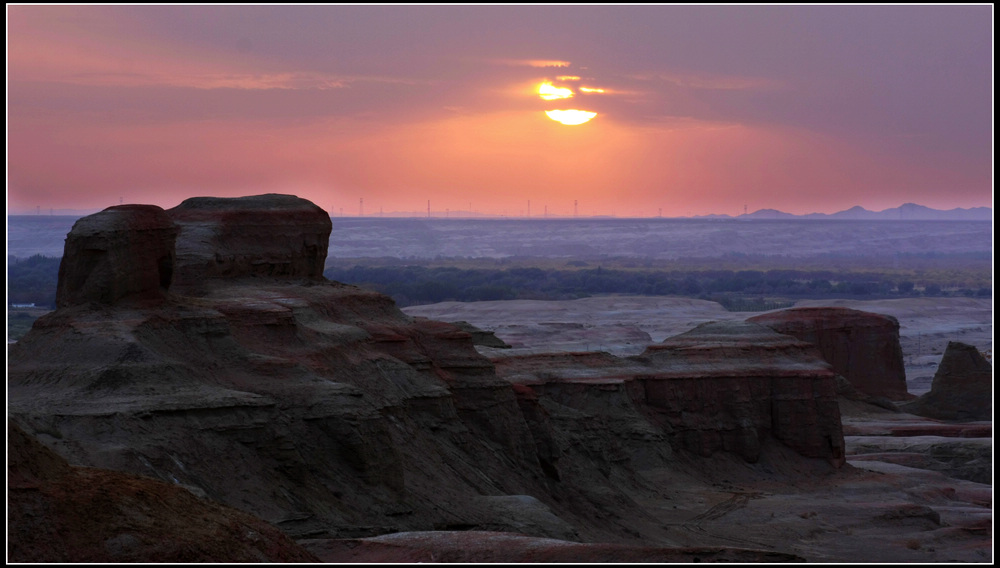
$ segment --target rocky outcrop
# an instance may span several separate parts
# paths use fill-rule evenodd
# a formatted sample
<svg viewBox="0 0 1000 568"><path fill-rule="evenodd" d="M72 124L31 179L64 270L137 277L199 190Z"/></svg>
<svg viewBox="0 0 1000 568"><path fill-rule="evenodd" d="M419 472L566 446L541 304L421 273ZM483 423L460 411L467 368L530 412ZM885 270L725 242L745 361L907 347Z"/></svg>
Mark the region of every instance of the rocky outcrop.
<svg viewBox="0 0 1000 568"><path fill-rule="evenodd" d="M845 438L850 461L878 461L941 472L952 478L968 480L988 485L992 484L993 442L991 437L979 438L947 437L926 435L918 437L852 436Z"/></svg>
<svg viewBox="0 0 1000 568"><path fill-rule="evenodd" d="M838 466L844 462L843 438L834 375L811 345L749 322L715 322L701 325L690 331L648 348L643 356L666 368L644 382L646 403L656 410L657 416L677 425L675 431L684 441L685 446L705 456L718 449L735 451L751 462L755 460L763 437L768 434L805 456L826 459Z"/></svg>
<svg viewBox="0 0 1000 568"><path fill-rule="evenodd" d="M451 324L407 317L384 295L316 278L326 249L308 244L327 242L320 223L301 222L299 200L268 196L259 199L208 201L209 207L185 207L185 214L170 211L180 229L174 285L159 306L139 306L126 302L76 306L43 316L9 354L9 411L25 428L71 462L149 476L191 488L211 499L251 512L295 536L359 537L403 530L469 529L526 531L542 538L663 538L662 528L625 518L613 523L596 510L604 504L577 493L561 505L551 494L514 390L475 349L471 334ZM278 224L264 214L276 200ZM291 237L294 227L304 227L305 236ZM261 259L253 252L255 239L264 251Z"/></svg>
<svg viewBox="0 0 1000 568"><path fill-rule="evenodd" d="M244 200L208 200L167 213L178 228L176 264L156 302L136 303L128 297L69 305L38 319L30 333L8 350L8 414L30 435L72 463L157 478L180 492L250 512L296 538L357 540L391 533L497 531L547 539L643 545L642 549L562 547L547 558L576 558L588 550L598 558L670 558L663 548L712 546L717 558L770 558L773 552L738 554L728 547L781 550L785 542L728 529L725 517L752 513L747 503L763 495L736 487L738 479L842 473L842 444L832 371L809 344L749 323L704 325L630 358L591 352L486 359L475 349L473 333L451 324L405 316L387 296L321 278L325 223L291 196L263 196ZM123 537L110 546L131 550L136 541ZM76 487L101 483L92 475Z"/></svg>
<svg viewBox="0 0 1000 568"><path fill-rule="evenodd" d="M329 244L329 236L332 226L329 215L315 204L292 195L269 194L238 198L197 197L188 199L167 212L178 227L176 280L181 287L198 287L206 279L258 276L300 279L321 279Z"/></svg>
<svg viewBox="0 0 1000 568"><path fill-rule="evenodd" d="M322 276L332 223L325 211L308 201L291 195L270 194L237 198L200 197L188 199L169 211L150 205L121 205L80 219L68 235L57 289L57 305L62 308L94 301L108 305L124 302L162 302L173 283L176 290L189 293L203 290L207 281L223 278L260 277L320 280Z"/></svg>
<svg viewBox="0 0 1000 568"><path fill-rule="evenodd" d="M931 390L918 398L901 406L903 411L935 419L967 422L992 420L993 384L993 367L974 346L958 342L949 342L932 382Z"/></svg>
<svg viewBox="0 0 1000 568"><path fill-rule="evenodd" d="M153 310L112 307L90 310L59 310L39 320L33 330L11 350L9 412L71 462L141 474L197 488L212 499L249 511L295 535L365 536L403 529L423 530L451 526L478 526L492 505L476 500L476 496L539 494L531 479L538 467L530 450L531 438L509 385L496 377L489 362L476 353L469 335L448 324L411 322L385 296L332 282L296 287L274 282L271 286L219 286L194 301L177 299Z"/></svg>
<svg viewBox="0 0 1000 568"><path fill-rule="evenodd" d="M835 372L847 378L853 386L862 392L874 396L883 396L893 400L905 400L913 397L907 393L902 351L899 340L899 324L895 317L844 308L824 307L807 307L771 312L750 318L747 321L767 326L780 333L794 336L817 346L824 359L832 365Z"/></svg>
<svg viewBox="0 0 1000 568"><path fill-rule="evenodd" d="M494 332L481 329L465 321L455 321L454 324L462 330L470 334L474 344L478 346L501 349L510 349L511 346L496 336Z"/></svg>
<svg viewBox="0 0 1000 568"><path fill-rule="evenodd" d="M717 452L733 452L749 462L757 462L766 439L777 440L804 456L824 459L837 466L844 464L843 439L835 387L835 375L810 344L748 322L717 322L699 325L695 329L648 348L641 356L622 358L596 353L571 353L495 358L499 375L531 393L520 392L524 409L534 432L545 431L528 402L536 400L549 417L548 430L562 430L561 437L552 434L550 442L540 445L539 461L557 475L571 441L583 434L579 419L560 425L555 418L570 411L583 414L620 434L615 444L601 451L626 459L655 452L658 440L668 440L670 448L708 457ZM590 440L585 444L597 451L603 444ZM566 409L557 413L556 404Z"/></svg>
<svg viewBox="0 0 1000 568"><path fill-rule="evenodd" d="M848 404L852 402L857 406L859 404L863 406L870 405L894 412L899 412L897 405L885 397L869 395L856 389L853 384L841 375L837 375L835 379L836 383L836 392L841 401Z"/></svg>
<svg viewBox="0 0 1000 568"><path fill-rule="evenodd" d="M120 562L316 562L317 558L299 546L281 531L246 513L205 500L174 484L109 470L74 467L23 431L16 423L8 421L7 500L7 559L17 563Z"/></svg>
<svg viewBox="0 0 1000 568"><path fill-rule="evenodd" d="M125 302L144 304L163 302L170 286L175 268L175 241L178 231L168 215L161 208L151 205L123 205L113 207L78 220L66 238L64 254L60 265L56 304L61 308L92 302L108 305Z"/></svg>

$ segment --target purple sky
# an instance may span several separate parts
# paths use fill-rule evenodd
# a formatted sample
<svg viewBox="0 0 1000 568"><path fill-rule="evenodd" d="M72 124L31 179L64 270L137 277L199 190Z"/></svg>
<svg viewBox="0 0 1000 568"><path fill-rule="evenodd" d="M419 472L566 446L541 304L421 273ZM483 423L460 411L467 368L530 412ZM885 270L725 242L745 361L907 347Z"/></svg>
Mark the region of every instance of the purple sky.
<svg viewBox="0 0 1000 568"><path fill-rule="evenodd" d="M237 7L161 6L8 6L8 214L67 208L98 209L123 201L172 207L188 196L234 196L273 192L300 194L335 214L357 214L399 211L465 211L522 214L571 215L575 199L581 215L692 215L774 208L794 213L835 212L857 204L876 211L911 201L937 208L992 206L992 6L568 6L361 6ZM547 118L543 110L580 109L598 113L589 123L569 127ZM574 91L572 99L543 102L536 91L544 81Z"/></svg>

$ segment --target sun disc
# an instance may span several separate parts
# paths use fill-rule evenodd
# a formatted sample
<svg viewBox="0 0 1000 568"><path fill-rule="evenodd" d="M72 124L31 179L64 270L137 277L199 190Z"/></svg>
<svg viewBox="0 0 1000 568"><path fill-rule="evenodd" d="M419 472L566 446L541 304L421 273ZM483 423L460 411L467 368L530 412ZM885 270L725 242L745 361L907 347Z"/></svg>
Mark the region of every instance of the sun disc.
<svg viewBox="0 0 1000 568"><path fill-rule="evenodd" d="M587 111L571 109L569 110L555 110L545 111L545 114L551 119L566 125L579 125L588 122L598 114L598 113Z"/></svg>

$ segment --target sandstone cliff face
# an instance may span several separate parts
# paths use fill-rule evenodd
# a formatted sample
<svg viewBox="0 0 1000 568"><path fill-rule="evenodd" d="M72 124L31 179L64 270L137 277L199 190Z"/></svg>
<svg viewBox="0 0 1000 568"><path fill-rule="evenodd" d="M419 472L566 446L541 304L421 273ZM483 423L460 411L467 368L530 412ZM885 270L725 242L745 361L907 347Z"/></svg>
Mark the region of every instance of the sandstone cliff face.
<svg viewBox="0 0 1000 568"><path fill-rule="evenodd" d="M993 367L974 346L958 342L949 342L932 382L931 391L900 407L906 412L937 419L961 421L979 421L992 420L992 409Z"/></svg>
<svg viewBox="0 0 1000 568"><path fill-rule="evenodd" d="M769 327L780 333L794 336L817 346L825 359L833 366L834 371L848 379L854 387L864 393L874 396L882 396L895 400L904 400L913 397L907 393L902 351L899 340L899 323L894 317L844 308L821 307L811 308L796 308L763 314L746 320Z"/></svg>
<svg viewBox="0 0 1000 568"><path fill-rule="evenodd" d="M837 466L844 464L844 444L835 389L834 374L811 345L750 322L712 322L648 348L640 357L617 358L607 354L581 354L535 355L495 359L499 376L530 390L541 404L559 404L600 418L603 422L619 422L607 430L630 434L619 443L650 442L669 441L669 447L707 457L721 451L736 453L749 462L757 461L766 438L773 437L804 456L824 459ZM539 459L557 469L555 454ZM618 450L620 455L638 454L637 447L630 452ZM567 423L562 429L573 431L573 427Z"/></svg>
<svg viewBox="0 0 1000 568"><path fill-rule="evenodd" d="M158 306L114 301L71 305L45 316L10 352L8 409L17 422L74 463L140 473L189 487L215 500L252 512L295 535L364 536L405 529L470 528L529 531L540 536L579 538L575 530L558 517L537 512L550 505L531 436L510 384L497 377L490 362L476 352L470 334L453 325L405 317L387 296L320 279L330 220L316 218L312 205L288 196L260 196L242 200L196 200L170 212L180 228L174 286ZM545 502L505 502L502 498L530 494L542 496ZM134 277L125 271L111 276L105 287L114 288ZM607 534L609 529L584 520L584 531ZM80 223L100 225L106 215Z"/></svg>
<svg viewBox="0 0 1000 568"><path fill-rule="evenodd" d="M447 324L410 322L385 296L330 282L304 287L273 283L254 287L220 286L197 298L172 301L153 310L110 306L60 310L39 321L37 327L11 350L9 410L18 422L73 463L143 474L197 489L212 499L253 513L295 535L364 536L408 528L428 530L440 527L485 525L502 530L519 523L516 517L494 515L495 505L481 496L542 493L531 480L537 470L529 434L510 386L495 376L489 363L475 352L469 335ZM541 527L540 535L566 537L564 527Z"/></svg>
<svg viewBox="0 0 1000 568"><path fill-rule="evenodd" d="M261 517L294 536L359 537L408 530L500 530L561 539L672 542L648 503L659 503L669 489L648 472L666 472L680 455L737 454L750 463L761 458L764 446L778 441L804 459L840 465L842 441L830 370L798 341L750 324L697 330L630 360L592 353L567 356L569 361L514 360L497 368L475 350L472 335L455 325L407 317L386 296L320 278L330 221L316 206L293 197L272 195L234 200L192 199L167 213L177 229L174 271L156 270L158 304L135 304L94 284L90 289L102 302L69 302L37 321L32 331L9 351L8 413L20 426L73 463L157 477ZM150 279L154 265L137 262L138 277L123 269L110 272L104 288ZM169 257L159 240L150 239L150 251L136 250L134 256ZM80 224L100 230L107 215ZM67 245L67 260L72 265L76 251Z"/></svg>
<svg viewBox="0 0 1000 568"><path fill-rule="evenodd" d="M329 244L329 236L332 226L330 218L321 208L306 200L290 195L270 194L237 198L191 197L167 212L178 227L176 281L181 287L199 286L207 279L259 276L294 278L321 279Z"/></svg>
<svg viewBox="0 0 1000 568"><path fill-rule="evenodd" d="M844 464L844 444L833 373L819 357L812 345L748 322L705 323L690 331L648 348L644 355L653 362L663 364L667 369L644 382L647 403L662 417L681 424L685 446L704 455L720 450L735 451L751 462L756 460L763 437L769 434L804 456L825 459L838 466Z"/></svg>
<svg viewBox="0 0 1000 568"><path fill-rule="evenodd" d="M101 212L78 220L66 240L64 256L60 265L57 293L57 306L61 308L92 302L108 305L122 302L141 303L156 303L164 300L172 280L175 267L175 240L178 230L163 210L153 205L122 205L108 208Z"/></svg>

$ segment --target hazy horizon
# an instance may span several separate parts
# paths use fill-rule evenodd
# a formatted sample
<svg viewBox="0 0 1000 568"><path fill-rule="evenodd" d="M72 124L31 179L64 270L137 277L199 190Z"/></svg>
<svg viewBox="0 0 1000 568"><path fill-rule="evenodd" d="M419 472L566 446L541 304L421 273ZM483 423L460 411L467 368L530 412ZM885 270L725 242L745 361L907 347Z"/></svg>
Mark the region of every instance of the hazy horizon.
<svg viewBox="0 0 1000 568"><path fill-rule="evenodd" d="M448 210L414 211L385 211L360 213L361 211L348 212L343 210L335 211L324 210L333 218L376 219L382 218L399 219L431 219L438 220L451 218L471 220L482 219L487 220L498 219L541 220L565 220L638 219L698 219L718 217L726 218L752 217L754 214L769 211L786 212L769 208L730 215L726 213L714 213L696 216L677 215L673 216L660 215L630 216L597 213L588 215L582 213L575 215L550 214L546 211L529 215L523 208L518 214L472 212L459 210L454 211ZM81 209L62 209L52 208L45 210L38 208L32 210L14 211L8 210L7 216L65 216L80 217L96 213L115 205L109 205L103 208ZM795 216L802 217L810 215L829 215L846 211L861 206L853 206L844 210L829 212L812 212ZM880 213L907 205L924 206L920 204L907 203L879 211L867 210L873 213ZM992 210L991 205L971 208L953 208L959 210L967 210L984 208ZM941 212L951 210L930 209ZM758 220L773 220L765 217Z"/></svg>
<svg viewBox="0 0 1000 568"><path fill-rule="evenodd" d="M63 209L94 211L123 202L173 207L187 197L291 193L312 201L335 216L375 216L380 212L431 212L441 216L465 210L492 216L544 216L685 217L775 209L792 214L835 213L857 205L876 212L910 202L941 210L992 206L992 6L39 6L8 6L8 215ZM591 120L571 127L549 118L546 110L588 110Z"/></svg>

